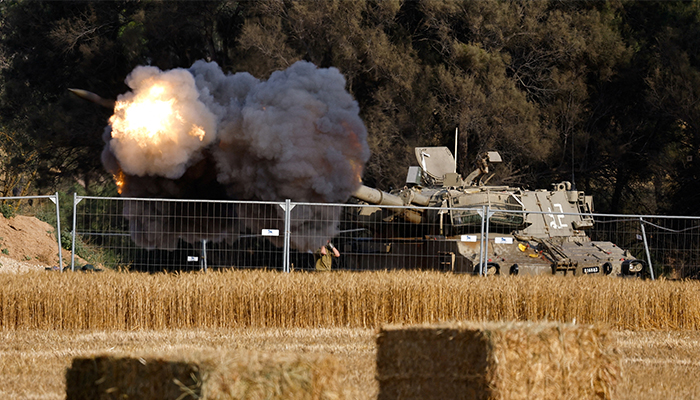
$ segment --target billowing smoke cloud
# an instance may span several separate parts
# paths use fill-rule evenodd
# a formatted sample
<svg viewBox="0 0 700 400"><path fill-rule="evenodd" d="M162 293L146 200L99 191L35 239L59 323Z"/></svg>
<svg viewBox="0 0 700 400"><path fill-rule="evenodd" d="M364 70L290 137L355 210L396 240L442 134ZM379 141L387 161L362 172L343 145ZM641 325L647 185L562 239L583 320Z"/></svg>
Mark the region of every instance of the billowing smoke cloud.
<svg viewBox="0 0 700 400"><path fill-rule="evenodd" d="M345 202L357 188L363 167L369 157L366 129L360 118L358 105L345 89L345 79L336 68L321 69L308 62L297 62L284 71L274 72L267 81L260 81L248 73L224 74L215 62L196 61L189 70L179 69L161 71L154 67L137 67L125 80L132 91L118 97L113 115L104 136L103 164L116 177L122 196L156 198L282 201L288 199L297 202ZM242 233L257 233L264 228L283 229L283 211L278 205L266 205L265 213L274 217L262 219L247 214L243 205L190 205L126 201L124 213L130 221L133 240L144 248L175 249L180 238L192 244L203 239L233 241ZM300 250L310 250L318 247L337 232L338 209L307 205L294 207L292 218L292 246Z"/></svg>

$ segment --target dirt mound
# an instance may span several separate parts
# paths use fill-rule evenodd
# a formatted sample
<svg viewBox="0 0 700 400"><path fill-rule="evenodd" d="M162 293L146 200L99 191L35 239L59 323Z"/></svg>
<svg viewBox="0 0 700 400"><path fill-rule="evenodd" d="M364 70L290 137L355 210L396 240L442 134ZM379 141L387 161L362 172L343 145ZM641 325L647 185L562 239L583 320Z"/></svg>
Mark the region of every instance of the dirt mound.
<svg viewBox="0 0 700 400"><path fill-rule="evenodd" d="M19 272L29 270L42 269L59 265L58 252L58 246L54 227L34 217L24 216L18 216L7 218L0 215L0 272ZM70 252L63 249L63 260L70 260Z"/></svg>

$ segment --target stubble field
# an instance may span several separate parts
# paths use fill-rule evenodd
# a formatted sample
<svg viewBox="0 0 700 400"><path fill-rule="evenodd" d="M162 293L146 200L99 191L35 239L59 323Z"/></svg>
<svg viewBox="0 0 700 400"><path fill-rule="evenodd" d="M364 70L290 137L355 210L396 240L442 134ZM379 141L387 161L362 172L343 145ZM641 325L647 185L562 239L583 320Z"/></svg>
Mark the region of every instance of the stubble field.
<svg viewBox="0 0 700 400"><path fill-rule="evenodd" d="M73 357L137 351L252 350L335 354L345 368L344 383L352 399L375 399L379 388L374 380L375 336L378 328L387 323L419 323L458 320L543 320L601 324L610 328L623 360L623 376L616 393L619 399L696 398L700 390L700 311L700 285L696 282L647 281L604 279L520 278L489 279L421 272L379 273L283 274L272 272L236 271L200 274L52 273L0 274L0 377L2 398L61 399L65 397L64 374Z"/></svg>

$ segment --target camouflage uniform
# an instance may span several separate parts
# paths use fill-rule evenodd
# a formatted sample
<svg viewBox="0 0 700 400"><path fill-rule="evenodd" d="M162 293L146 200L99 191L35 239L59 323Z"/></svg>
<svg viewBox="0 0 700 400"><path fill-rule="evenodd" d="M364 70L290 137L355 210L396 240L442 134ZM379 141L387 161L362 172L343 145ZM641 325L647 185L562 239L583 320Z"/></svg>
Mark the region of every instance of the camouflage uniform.
<svg viewBox="0 0 700 400"><path fill-rule="evenodd" d="M326 245L326 254L322 254L320 248L314 252L315 268L318 271L331 271L332 266L333 252L333 247Z"/></svg>

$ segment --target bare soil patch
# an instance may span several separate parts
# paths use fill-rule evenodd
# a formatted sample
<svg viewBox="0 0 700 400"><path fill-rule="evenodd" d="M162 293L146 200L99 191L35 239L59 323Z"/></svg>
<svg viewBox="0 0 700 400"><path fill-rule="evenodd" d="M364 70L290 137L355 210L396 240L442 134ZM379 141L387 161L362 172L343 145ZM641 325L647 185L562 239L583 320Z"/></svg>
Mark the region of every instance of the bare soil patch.
<svg viewBox="0 0 700 400"><path fill-rule="evenodd" d="M59 250L54 227L34 217L20 215L9 218L0 215L0 272L26 272L34 270L41 270L59 265L58 250ZM70 259L70 251L62 250L64 260Z"/></svg>

